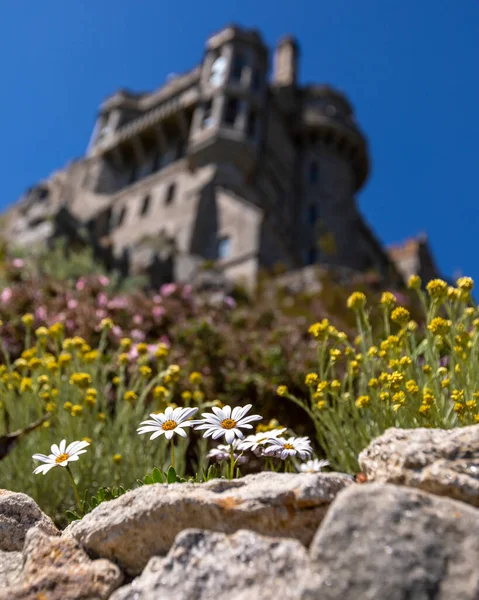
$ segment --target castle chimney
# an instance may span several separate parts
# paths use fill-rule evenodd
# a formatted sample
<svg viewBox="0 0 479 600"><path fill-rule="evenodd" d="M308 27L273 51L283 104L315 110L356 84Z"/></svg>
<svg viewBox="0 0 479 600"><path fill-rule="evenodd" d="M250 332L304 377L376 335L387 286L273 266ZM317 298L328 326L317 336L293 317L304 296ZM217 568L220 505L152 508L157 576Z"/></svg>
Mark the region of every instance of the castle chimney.
<svg viewBox="0 0 479 600"><path fill-rule="evenodd" d="M280 39L276 47L274 55L273 76L273 84L279 86L295 86L297 79L299 48L297 41L294 37L289 35Z"/></svg>

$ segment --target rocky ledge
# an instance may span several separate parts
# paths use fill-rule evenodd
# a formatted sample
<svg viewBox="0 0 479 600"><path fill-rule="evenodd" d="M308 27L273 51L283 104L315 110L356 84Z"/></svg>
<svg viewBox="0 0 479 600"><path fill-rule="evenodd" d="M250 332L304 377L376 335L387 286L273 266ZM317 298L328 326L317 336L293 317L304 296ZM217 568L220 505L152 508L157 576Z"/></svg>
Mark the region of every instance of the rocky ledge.
<svg viewBox="0 0 479 600"><path fill-rule="evenodd" d="M369 479L365 484L356 484L348 477L338 473L302 474L261 473L233 481L217 480L202 484L151 485L142 487L99 507L60 534L31 498L25 495L0 490L0 600L60 600L86 599L137 600L241 600L281 598L287 600L337 599L440 600L479 600L479 513L477 497L479 478L479 425L455 430L389 430L361 454L360 462Z"/></svg>

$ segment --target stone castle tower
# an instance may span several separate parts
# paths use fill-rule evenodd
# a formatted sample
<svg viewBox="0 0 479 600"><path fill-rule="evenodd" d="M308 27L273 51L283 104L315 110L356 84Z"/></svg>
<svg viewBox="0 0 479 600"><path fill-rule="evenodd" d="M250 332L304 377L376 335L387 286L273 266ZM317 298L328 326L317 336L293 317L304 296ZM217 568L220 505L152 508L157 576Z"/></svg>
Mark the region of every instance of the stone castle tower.
<svg viewBox="0 0 479 600"><path fill-rule="evenodd" d="M360 271L374 270L386 279L398 279L398 271L357 210L355 195L368 177L369 163L367 142L356 122L351 105L343 94L326 85L298 85L299 47L291 36L280 40L272 58L258 31L230 26L209 37L201 63L186 74L172 77L154 92L138 94L121 89L102 102L86 155L29 190L10 212L6 234L18 244L29 245L47 240L57 229L56 222L67 223L70 232L83 225L99 248L110 257L110 264L135 273L145 271L155 274L157 281L192 281L205 261L213 261L226 277L253 285L260 268L272 268L280 262L287 270L318 263Z"/></svg>

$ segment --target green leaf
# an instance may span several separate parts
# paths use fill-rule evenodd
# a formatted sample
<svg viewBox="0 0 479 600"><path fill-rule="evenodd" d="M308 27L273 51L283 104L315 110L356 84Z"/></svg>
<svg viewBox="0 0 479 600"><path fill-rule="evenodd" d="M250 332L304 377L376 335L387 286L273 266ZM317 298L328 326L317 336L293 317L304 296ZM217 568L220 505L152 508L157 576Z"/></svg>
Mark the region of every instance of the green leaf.
<svg viewBox="0 0 479 600"><path fill-rule="evenodd" d="M119 486L118 490L119 496L124 495L126 492L125 488L124 488L121 486Z"/></svg>
<svg viewBox="0 0 479 600"><path fill-rule="evenodd" d="M66 516L70 524L72 521L79 520L80 520L80 516L74 511L68 510L66 512Z"/></svg>
<svg viewBox="0 0 479 600"><path fill-rule="evenodd" d="M105 499L105 490L104 488L100 488L98 491L97 496L99 503L103 502Z"/></svg>
<svg viewBox="0 0 479 600"><path fill-rule="evenodd" d="M91 507L92 509L97 507L99 505L99 501L98 500L94 495L91 499Z"/></svg>
<svg viewBox="0 0 479 600"><path fill-rule="evenodd" d="M156 467L153 470L152 474L154 482L157 483L164 483L165 481L163 476L160 470Z"/></svg>
<svg viewBox="0 0 479 600"><path fill-rule="evenodd" d="M150 475L146 475L144 478L144 482L146 485L150 485L154 483L154 479Z"/></svg>
<svg viewBox="0 0 479 600"><path fill-rule="evenodd" d="M139 487L140 486L144 486L145 484L145 482L144 481L140 479L136 479L136 481Z"/></svg>
<svg viewBox="0 0 479 600"><path fill-rule="evenodd" d="M177 480L176 472L174 468L171 465L170 468L168 470L167 476L167 480L168 484L175 483Z"/></svg>

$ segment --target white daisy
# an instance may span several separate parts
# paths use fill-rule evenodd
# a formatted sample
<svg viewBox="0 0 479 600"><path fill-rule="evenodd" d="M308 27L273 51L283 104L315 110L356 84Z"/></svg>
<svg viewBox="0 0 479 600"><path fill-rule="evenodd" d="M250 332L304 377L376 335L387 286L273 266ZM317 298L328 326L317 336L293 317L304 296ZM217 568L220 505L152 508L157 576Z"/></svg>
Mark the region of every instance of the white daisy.
<svg viewBox="0 0 479 600"><path fill-rule="evenodd" d="M215 460L219 462L231 459L231 449L229 445L220 444L208 452L207 457ZM232 443L234 454L234 459L236 464L242 464L247 462L247 458L241 454L241 444L240 440L236 439Z"/></svg>
<svg viewBox="0 0 479 600"><path fill-rule="evenodd" d="M317 473L321 472L323 467L328 466L330 464L328 460L322 459L320 460L316 458L307 461L299 466L299 471L303 473Z"/></svg>
<svg viewBox="0 0 479 600"><path fill-rule="evenodd" d="M286 428L279 428L272 430L249 435L239 444L239 448L244 451L250 450L256 452L258 448L262 451L260 447L265 445L270 439L276 438L282 435L286 430Z"/></svg>
<svg viewBox="0 0 479 600"><path fill-rule="evenodd" d="M203 419L196 421L196 430L206 430L202 437L212 437L212 439L217 439L224 435L227 444L232 444L236 437L243 439L244 435L241 429L252 429L252 425L248 423L262 419L261 415L255 415L245 416L252 406L250 404L243 407L236 407L232 410L230 406L226 405L221 409L217 407L212 407L213 413L202 413Z"/></svg>
<svg viewBox="0 0 479 600"><path fill-rule="evenodd" d="M198 408L181 408L179 407L174 409L169 405L164 413L156 414L150 414L151 419L140 423L141 427L137 429L138 434L141 434L153 432L150 438L152 440L164 434L166 439L170 440L176 432L180 437L186 437L187 435L183 428L193 425L194 421L186 421L197 412Z"/></svg>
<svg viewBox="0 0 479 600"><path fill-rule="evenodd" d="M66 446L66 440L62 440L59 445L55 444L51 446L51 455L35 454L31 458L46 463L37 467L33 472L34 474L43 473L44 475L51 469L56 466L66 467L68 463L79 460L79 455L80 455L86 452L85 448L90 445L89 442L83 441L76 441Z"/></svg>
<svg viewBox="0 0 479 600"><path fill-rule="evenodd" d="M291 437L287 439L281 438L270 438L267 443L269 444L265 450L265 454L269 454L284 460L290 457L298 456L302 459L310 458L313 451L308 437Z"/></svg>

